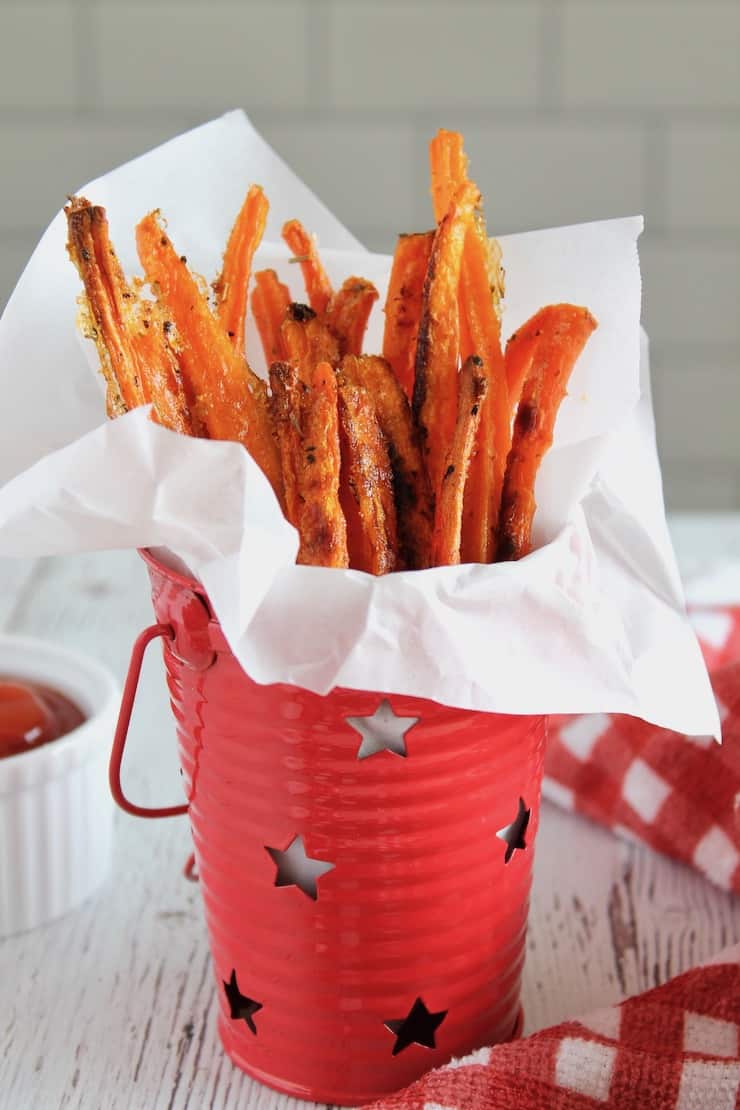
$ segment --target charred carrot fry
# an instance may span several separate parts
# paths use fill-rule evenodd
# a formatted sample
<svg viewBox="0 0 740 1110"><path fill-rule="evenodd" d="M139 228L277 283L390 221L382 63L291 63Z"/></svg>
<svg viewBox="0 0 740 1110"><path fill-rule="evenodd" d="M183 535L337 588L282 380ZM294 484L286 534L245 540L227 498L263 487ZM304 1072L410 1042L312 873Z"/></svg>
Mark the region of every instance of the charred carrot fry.
<svg viewBox="0 0 740 1110"><path fill-rule="evenodd" d="M486 394L488 383L481 359L474 355L466 360L460 376L457 420L454 434L447 456L441 490L436 505L433 545L432 566L451 565L460 563L463 500L470 459L474 448L476 432L481 416L481 404Z"/></svg>
<svg viewBox="0 0 740 1110"><path fill-rule="evenodd" d="M463 522L462 559L467 562L492 562L495 550L495 534L498 521L506 464L510 444L511 414L500 335L500 325L489 282L487 241L472 233L466 241L461 274L461 300L471 348L482 359L488 389L482 401L476 452L469 467Z"/></svg>
<svg viewBox="0 0 740 1110"><path fill-rule="evenodd" d="M495 539L506 460L510 443L511 409L507 391L500 337L500 302L503 295L503 276L499 244L488 239L483 213L479 210L466 239L462 260L459 305L462 358L475 353L482 359L489 387L482 402L476 449L470 463L462 526L462 560L468 562L491 562L495 551ZM458 132L440 131L430 145L432 192L436 213L468 176L468 161L464 151L462 137Z"/></svg>
<svg viewBox="0 0 740 1110"><path fill-rule="evenodd" d="M197 399L196 412L212 438L242 442L269 480L282 504L283 492L277 446L273 437L265 384L253 374L242 354L234 349L225 331L211 311L198 283L176 251L164 230L157 212L152 212L140 222L136 230L137 247L146 278L155 289L177 331L179 342L190 351L187 368L192 377L190 386Z"/></svg>
<svg viewBox="0 0 740 1110"><path fill-rule="evenodd" d="M432 526L434 514L431 491L417 431L413 421L408 400L390 366L384 359L376 356L346 356L342 362L342 371L346 379L355 386L364 387L374 402L378 422L387 442L392 474L398 533L399 565L406 569L421 569L430 566Z"/></svg>
<svg viewBox="0 0 740 1110"><path fill-rule="evenodd" d="M360 562L363 568L376 575L387 573L397 568L396 516L392 485L392 475L387 446L379 425L371 398L366 391L353 385L339 375L339 412L345 447L343 464L347 469L347 478L351 492L357 505L363 541L363 552Z"/></svg>
<svg viewBox="0 0 740 1110"><path fill-rule="evenodd" d="M298 220L290 220L283 226L282 237L300 265L310 306L319 316L323 316L333 293L332 285L321 262L314 237L310 235Z"/></svg>
<svg viewBox="0 0 740 1110"><path fill-rule="evenodd" d="M274 270L264 270L255 273L255 285L252 294L252 309L268 366L277 360L286 360L287 354L281 332L281 326L286 316L291 299L287 286L280 282Z"/></svg>
<svg viewBox="0 0 740 1110"><path fill-rule="evenodd" d="M96 321L88 331L95 337L104 374L114 392L108 407L110 416L142 404L152 403L154 420L178 432L191 435L194 431L176 360L166 342L157 304L143 301L125 278L110 240L106 214L104 208L94 207L77 197L67 210L70 239L69 249L85 284L89 319Z"/></svg>
<svg viewBox="0 0 740 1110"><path fill-rule="evenodd" d="M281 327L281 336L287 360L296 365L302 381L308 383L312 380L313 372L320 362L328 362L335 367L339 360L339 346L338 341L326 325L309 306L293 303L288 306L288 311Z"/></svg>
<svg viewBox="0 0 740 1110"><path fill-rule="evenodd" d="M310 386L304 400L302 454L299 481L301 496L299 527L301 541L297 561L304 564L345 568L349 566L346 525L339 499L339 488L341 460L339 438L337 382L335 372L327 362L320 362L313 372Z"/></svg>
<svg viewBox="0 0 740 1110"><path fill-rule="evenodd" d="M299 477L302 465L302 434L301 430L304 395L307 387L300 381L296 367L288 363L275 362L269 369L272 414L279 452L285 499L285 514L289 522L298 529L301 509L301 494L299 486Z"/></svg>
<svg viewBox="0 0 740 1110"><path fill-rule="evenodd" d="M340 355L361 355L363 340L372 308L378 298L378 292L375 286L370 282L358 277L349 277L332 297L326 311L326 324L338 340Z"/></svg>
<svg viewBox="0 0 740 1110"><path fill-rule="evenodd" d="M499 527L497 557L502 561L519 559L530 551L532 523L536 507L534 489L536 476L543 456L552 444L555 423L559 407L565 394L571 371L597 322L587 309L570 305L557 305L541 311L546 314L546 326L542 327L528 376L525 380L514 426L513 440L506 471Z"/></svg>
<svg viewBox="0 0 740 1110"><path fill-rule="evenodd" d="M423 437L423 445L433 493L436 497L441 485L446 453L455 426L457 403L457 382L459 353L458 292L463 249L467 234L472 225L474 209L479 200L478 190L471 183L464 183L456 193L449 209L435 235L424 286L421 319L416 351L413 411Z"/></svg>
<svg viewBox="0 0 740 1110"><path fill-rule="evenodd" d="M253 257L263 235L269 207L267 199L260 186L252 185L248 191L246 198L233 226L226 248L221 274L213 284L219 318L234 346L240 351L244 350L247 295Z"/></svg>
<svg viewBox="0 0 740 1110"><path fill-rule="evenodd" d="M385 323L383 345L383 356L390 364L407 397L411 400L414 386L414 361L421 314L423 288L434 237L433 231L399 236L393 261L385 307Z"/></svg>
<svg viewBox="0 0 740 1110"><path fill-rule="evenodd" d="M133 297L108 236L108 224L104 208L91 205L84 197L74 197L65 209L68 228L68 252L77 269L85 290L88 321L85 330L95 341L107 390L107 410L110 417L147 403L139 376L137 363L124 322L125 303Z"/></svg>

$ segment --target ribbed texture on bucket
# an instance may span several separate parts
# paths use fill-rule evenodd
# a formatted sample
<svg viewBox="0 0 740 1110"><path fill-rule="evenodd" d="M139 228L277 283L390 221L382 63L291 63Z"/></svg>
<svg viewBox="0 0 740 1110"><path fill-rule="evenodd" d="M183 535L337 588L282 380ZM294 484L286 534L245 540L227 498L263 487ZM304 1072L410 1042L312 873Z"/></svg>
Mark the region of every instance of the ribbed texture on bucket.
<svg viewBox="0 0 740 1110"><path fill-rule="evenodd" d="M506 717L456 710L411 697L341 690L322 697L288 686L258 686L247 678L230 652L220 651L212 667L196 672L169 650L165 652L172 702L177 721L196 855L218 985L221 1035L227 1052L242 1068L275 1087L318 1102L359 1103L399 1088L450 1057L511 1036L516 1024L534 840L537 824L545 727L543 718ZM358 760L362 737L346 720L372 716L385 697L396 716L420 719L405 735L406 757L384 750ZM266 848L283 851L300 835L308 857L335 865L318 879L315 901L295 885L276 887L276 863ZM432 1013L448 1012L435 1031L435 1049L412 1044L393 1056L396 1037L384 1023L406 1017L418 997ZM531 813L522 848L505 864L506 843L496 834L516 819L520 797ZM240 994L262 1005L253 1015L255 1035L244 1018L232 1019L224 986L235 970ZM172 605L173 582L162 583L153 572L158 619L173 622L188 607Z"/></svg>

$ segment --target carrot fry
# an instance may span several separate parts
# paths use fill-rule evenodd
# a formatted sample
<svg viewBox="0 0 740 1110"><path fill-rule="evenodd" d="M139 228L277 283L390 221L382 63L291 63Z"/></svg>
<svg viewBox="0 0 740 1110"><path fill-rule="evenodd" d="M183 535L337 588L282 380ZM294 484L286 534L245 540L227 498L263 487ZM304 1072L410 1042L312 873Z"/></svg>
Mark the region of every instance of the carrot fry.
<svg viewBox="0 0 740 1110"><path fill-rule="evenodd" d="M177 331L178 341L189 350L189 357L182 365L192 377L189 384L196 398L196 414L203 422L211 438L242 442L269 480L282 504L283 492L277 445L273 437L265 383L254 375L242 354L235 350L222 326L212 313L198 283L176 251L163 229L157 212L152 212L140 222L136 230L138 252L147 280L155 288Z"/></svg>
<svg viewBox="0 0 740 1110"><path fill-rule="evenodd" d="M559 407L565 394L570 374L587 340L598 323L586 308L562 304L541 310L541 331L519 402L505 478L499 527L497 556L500 561L515 560L527 554L531 548L531 533L536 504L534 490L536 476L543 456L552 444L555 423Z"/></svg>
<svg viewBox="0 0 740 1110"><path fill-rule="evenodd" d="M287 286L280 282L274 270L264 270L255 273L255 284L251 299L253 313L268 366L275 361L286 360L287 354L281 332L281 327L290 306L290 294Z"/></svg>
<svg viewBox="0 0 740 1110"><path fill-rule="evenodd" d="M320 260L315 239L306 230L299 220L290 220L283 226L282 237L300 265L310 306L319 316L323 316L333 293L332 286Z"/></svg>
<svg viewBox="0 0 740 1110"><path fill-rule="evenodd" d="M388 363L378 356L346 356L342 362L342 373L352 385L365 388L374 402L379 426L387 442L392 473L398 532L399 564L405 569L421 569L430 565L433 510L431 491L418 437L407 398Z"/></svg>
<svg viewBox="0 0 740 1110"><path fill-rule="evenodd" d="M131 341L140 369L140 377L148 400L152 402L159 423L182 434L195 435L199 431L194 424L184 389L182 374L177 357L167 340L167 333L169 321L165 320L162 308L158 303L139 299L135 306L131 331Z"/></svg>
<svg viewBox="0 0 740 1110"><path fill-rule="evenodd" d="M449 209L456 189L467 179L468 159L464 152L462 134L441 129L430 143L431 189L435 219L439 225Z"/></svg>
<svg viewBox="0 0 740 1110"><path fill-rule="evenodd" d="M470 464L464 506L462 558L467 562L492 562L495 550L495 537L511 433L511 414L500 335L500 324L490 287L488 267L488 244L484 238L471 233L466 241L461 274L461 300L472 350L482 359L488 386L486 394L482 401L476 452Z"/></svg>
<svg viewBox="0 0 740 1110"><path fill-rule="evenodd" d="M114 416L146 403L135 357L124 322L124 304L133 297L108 236L108 224L104 208L91 205L84 197L74 197L65 209L68 228L68 253L77 270L85 288L87 321L84 332L95 341L106 386L108 416Z"/></svg>
<svg viewBox="0 0 740 1110"><path fill-rule="evenodd" d="M390 364L407 397L411 400L414 386L414 361L421 314L423 288L434 237L433 231L399 236L393 261L385 307L385 323L383 345L383 356Z"/></svg>
<svg viewBox="0 0 740 1110"><path fill-rule="evenodd" d="M349 566L346 525L339 499L339 489L341 458L339 438L337 382L335 372L327 362L321 362L313 372L311 383L304 396L302 453L299 480L301 499L299 514L299 529L301 541L297 561L304 564L345 568Z"/></svg>
<svg viewBox="0 0 740 1110"><path fill-rule="evenodd" d="M459 564L461 557L460 550L464 491L472 452L474 448L476 432L481 418L481 404L486 394L488 383L481 359L474 355L466 360L460 376L457 420L454 434L446 460L446 465L440 493L437 498L433 542L432 565L438 566Z"/></svg>
<svg viewBox="0 0 740 1110"><path fill-rule="evenodd" d="M536 313L511 336L507 342L505 353L505 365L509 394L514 406L518 403L524 383L530 372L534 355L543 331L548 327L552 327L553 306L547 306Z"/></svg>
<svg viewBox="0 0 740 1110"><path fill-rule="evenodd" d="M346 468L349 486L357 505L363 544L359 565L370 573L380 575L396 569L396 516L392 485L393 481L387 446L379 425L371 398L364 389L356 387L339 375L339 412L345 448L342 463Z"/></svg>
<svg viewBox="0 0 740 1110"><path fill-rule="evenodd" d="M337 340L324 322L318 318L314 310L303 304L291 303L281 327L281 334L287 360L293 363L297 366L301 380L308 384L312 380L313 372L321 362L328 362L335 367L339 360L339 345Z"/></svg>
<svg viewBox="0 0 740 1110"><path fill-rule="evenodd" d="M248 191L246 198L233 226L224 256L221 274L212 284L216 296L218 317L236 349L240 351L244 350L247 295L253 257L263 235L268 213L269 204L260 186L252 185Z"/></svg>
<svg viewBox="0 0 740 1110"><path fill-rule="evenodd" d="M482 359L489 386L482 401L476 451L471 459L465 496L462 532L462 560L468 562L491 562L495 551L495 536L507 456L510 444L511 408L507 392L500 338L500 302L503 295L503 276L500 247L496 241L488 239L484 217L479 209L466 239L462 260L459 304L462 359L475 352ZM464 152L462 136L458 132L440 131L430 145L432 192L436 212L468 177L468 161Z"/></svg>
<svg viewBox="0 0 740 1110"><path fill-rule="evenodd" d="M459 353L458 292L463 249L467 234L472 225L474 209L479 200L478 190L471 183L464 183L455 194L453 201L435 235L424 286L421 320L416 349L413 406L414 415L421 430L425 454L434 496L440 490L447 449L455 426L457 403L457 382Z"/></svg>
<svg viewBox="0 0 740 1110"><path fill-rule="evenodd" d="M326 310L326 324L338 340L340 355L361 355L363 340L372 308L379 296L377 289L372 283L358 277L349 277L332 297Z"/></svg>
<svg viewBox="0 0 740 1110"><path fill-rule="evenodd" d="M300 505L299 475L301 470L301 423L303 407L303 398L306 388L299 380L297 369L289 363L276 362L268 369L271 389L271 408L279 452L285 499L285 516L296 529L299 525Z"/></svg>

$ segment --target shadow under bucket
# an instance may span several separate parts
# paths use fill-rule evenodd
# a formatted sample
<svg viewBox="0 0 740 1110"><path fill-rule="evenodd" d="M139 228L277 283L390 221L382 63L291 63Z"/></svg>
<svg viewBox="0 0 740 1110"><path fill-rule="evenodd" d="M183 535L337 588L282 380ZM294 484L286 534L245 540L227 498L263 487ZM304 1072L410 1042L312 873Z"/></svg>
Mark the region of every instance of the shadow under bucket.
<svg viewBox="0 0 740 1110"><path fill-rule="evenodd" d="M145 553L158 623L137 640L111 764L111 782L118 801L131 812L159 817L188 809L216 977L221 1039L228 1055L243 1070L277 1090L323 1103L359 1104L399 1089L450 1058L514 1036L520 1024L519 996L534 841L538 820L546 718L466 712L414 697L338 689L323 697L290 685L258 685L248 678L229 649L202 588ZM176 721L188 806L149 812L127 803L120 790L120 763L143 650L158 634L163 637L169 689Z"/></svg>

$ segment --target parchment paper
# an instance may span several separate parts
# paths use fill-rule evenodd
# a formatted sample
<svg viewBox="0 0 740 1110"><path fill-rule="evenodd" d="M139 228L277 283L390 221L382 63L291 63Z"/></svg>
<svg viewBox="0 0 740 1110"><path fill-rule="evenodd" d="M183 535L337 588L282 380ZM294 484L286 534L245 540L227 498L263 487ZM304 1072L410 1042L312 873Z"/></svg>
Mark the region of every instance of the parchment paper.
<svg viewBox="0 0 740 1110"><path fill-rule="evenodd" d="M720 734L717 712L694 634L685 619L682 593L665 523L650 399L647 342L639 327L641 285L636 242L643 224L638 217L502 237L507 283L505 337L544 304L568 300L588 307L600 323L577 365L557 422L555 441L537 480L536 551L517 563L452 567L374 577L359 572L296 566L297 534L284 520L267 481L240 445L181 438L151 422L144 408L105 423L102 388L75 329L78 278L63 249L67 231L60 213L39 243L0 321L0 377L4 414L0 479L0 554L35 556L95 549L153 546L175 553L204 584L229 642L248 674L258 682L289 682L323 693L338 685L421 696L462 707L509 713L623 711L690 734ZM258 266L274 266L302 300L299 272L278 240L282 221L296 215L318 234L326 266L336 283L355 272L376 281L383 299L391 260L365 251L273 153L240 112L185 134L80 190L108 209L112 237L128 273L139 272L132 233L136 222L150 208L161 207L174 242L194 267L211 279L217 271L230 226L250 182L262 183L272 205ZM365 349L379 350L383 315L376 310ZM252 334L247 352L256 370L263 364ZM495 225L495 198L489 198L489 217Z"/></svg>

